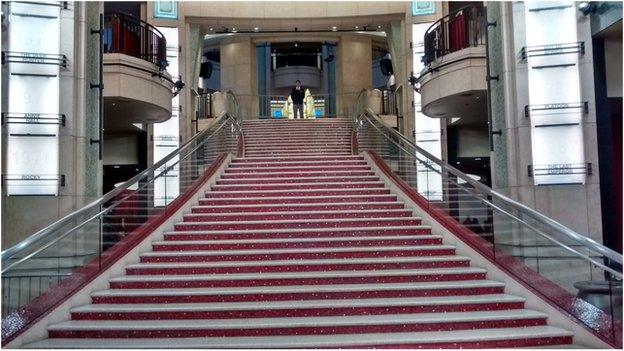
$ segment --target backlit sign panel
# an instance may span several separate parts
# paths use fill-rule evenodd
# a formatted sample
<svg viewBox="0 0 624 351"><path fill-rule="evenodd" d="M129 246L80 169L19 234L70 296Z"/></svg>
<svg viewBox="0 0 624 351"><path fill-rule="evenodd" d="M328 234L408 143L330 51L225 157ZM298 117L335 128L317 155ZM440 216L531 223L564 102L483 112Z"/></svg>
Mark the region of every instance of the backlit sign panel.
<svg viewBox="0 0 624 351"><path fill-rule="evenodd" d="M521 58L526 60L528 68L529 96L530 105L525 108L525 115L530 118L532 146L532 176L536 185L585 183L586 172L583 141L582 118L587 106L581 100L579 70L579 55L584 54L584 43L578 42L576 9L572 1L544 1L542 2L525 2L526 38L526 47L521 50Z"/></svg>
<svg viewBox="0 0 624 351"><path fill-rule="evenodd" d="M7 162L4 177L7 195L58 195L58 190L61 180L59 173L59 129L64 123L64 117L59 114L59 78L60 68L66 61L60 53L60 16L61 8L59 2L24 3L10 1L7 5L8 37L8 50L2 53L4 65L8 65L8 106L3 107L3 124L7 131Z"/></svg>

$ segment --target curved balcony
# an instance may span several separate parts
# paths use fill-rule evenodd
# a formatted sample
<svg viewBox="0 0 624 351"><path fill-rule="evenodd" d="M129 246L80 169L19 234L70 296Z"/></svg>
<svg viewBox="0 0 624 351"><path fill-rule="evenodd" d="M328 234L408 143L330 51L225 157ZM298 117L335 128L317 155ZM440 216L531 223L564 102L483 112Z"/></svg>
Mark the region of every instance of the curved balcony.
<svg viewBox="0 0 624 351"><path fill-rule="evenodd" d="M104 33L104 87L105 123L107 130L116 129L136 123L156 123L164 121L170 118L172 109L171 104L173 82L170 75L165 71L167 65L166 52L166 41L164 35L154 27L149 24L129 15L118 13L105 14Z"/></svg>
<svg viewBox="0 0 624 351"><path fill-rule="evenodd" d="M166 40L163 34L155 27L141 20L130 15L119 13L109 13L104 15L104 53L119 53L135 57L155 64L160 70L164 70L167 64L166 55Z"/></svg>
<svg viewBox="0 0 624 351"><path fill-rule="evenodd" d="M485 7L468 6L452 13L435 22L426 32L424 38L424 46L425 52L422 60L426 66L420 74L419 81L423 113L431 117L443 118L462 117L462 123L480 123L485 121L486 97L486 41L485 36L486 30Z"/></svg>
<svg viewBox="0 0 624 351"><path fill-rule="evenodd" d="M305 87L314 88L319 88L321 85L321 72L318 68L309 66L287 66L283 67L275 68L274 75L275 88L279 89L282 88L292 88L295 84L295 80L300 80Z"/></svg>

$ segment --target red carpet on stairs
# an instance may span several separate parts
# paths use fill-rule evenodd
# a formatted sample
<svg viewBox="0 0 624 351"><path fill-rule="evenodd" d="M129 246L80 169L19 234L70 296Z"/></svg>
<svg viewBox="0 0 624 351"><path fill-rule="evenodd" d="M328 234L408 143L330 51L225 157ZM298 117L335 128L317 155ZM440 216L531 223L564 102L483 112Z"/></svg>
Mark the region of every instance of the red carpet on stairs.
<svg viewBox="0 0 624 351"><path fill-rule="evenodd" d="M398 199L361 156L351 154L351 123L346 119L319 120L257 120L244 122L245 157L234 159L210 190L161 241L154 241L152 251L141 254L139 261L126 267L126 275L110 278L110 289L93 292L91 304L72 308L70 321L49 325L49 339L35 343L28 347L153 348L477 348L517 347L572 344L572 333L547 325L547 314L524 308L524 298L507 294L503 283L487 279L487 270L470 265L470 258L460 255Z"/></svg>

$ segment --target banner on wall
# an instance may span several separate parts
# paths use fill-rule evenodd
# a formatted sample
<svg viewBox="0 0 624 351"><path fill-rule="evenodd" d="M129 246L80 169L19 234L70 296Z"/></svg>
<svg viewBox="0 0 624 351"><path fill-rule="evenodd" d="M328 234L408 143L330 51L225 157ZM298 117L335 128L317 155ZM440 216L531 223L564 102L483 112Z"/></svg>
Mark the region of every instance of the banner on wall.
<svg viewBox="0 0 624 351"><path fill-rule="evenodd" d="M8 50L2 52L2 64L7 65L8 81L8 106L3 107L2 122L7 131L7 162L3 181L8 195L58 195L59 186L63 183L63 177L59 173L59 135L60 127L65 125L65 116L59 113L59 81L60 67L66 65L66 57L60 53L60 22L61 6L60 2L7 2L5 6L8 25Z"/></svg>
<svg viewBox="0 0 624 351"><path fill-rule="evenodd" d="M577 31L577 12L573 1L543 1L541 2L525 2L526 46L520 51L520 57L526 60L528 69L529 105L525 107L525 117L530 119L532 146L532 164L528 167L529 175L533 177L535 185L562 184L584 184L588 168L585 162L582 121L584 113L587 113L587 104L581 101L579 67L579 55L584 54L584 43L578 42Z"/></svg>

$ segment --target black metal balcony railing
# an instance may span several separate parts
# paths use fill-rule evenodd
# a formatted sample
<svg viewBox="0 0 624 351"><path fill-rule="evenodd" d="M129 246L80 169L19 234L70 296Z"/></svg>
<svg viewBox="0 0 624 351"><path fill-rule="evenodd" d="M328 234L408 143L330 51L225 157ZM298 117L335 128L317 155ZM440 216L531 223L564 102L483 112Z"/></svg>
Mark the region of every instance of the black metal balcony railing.
<svg viewBox="0 0 624 351"><path fill-rule="evenodd" d="M158 66L162 71L167 67L166 51L166 40L163 34L153 26L133 16L121 13L107 13L104 17L104 35L103 37L105 53L119 53L128 55L148 61Z"/></svg>
<svg viewBox="0 0 624 351"><path fill-rule="evenodd" d="M485 7L469 6L460 9L442 18L431 25L425 33L424 38L424 46L425 52L422 58L422 62L426 65L445 55L470 47L474 47L486 44L485 39L486 28Z"/></svg>

